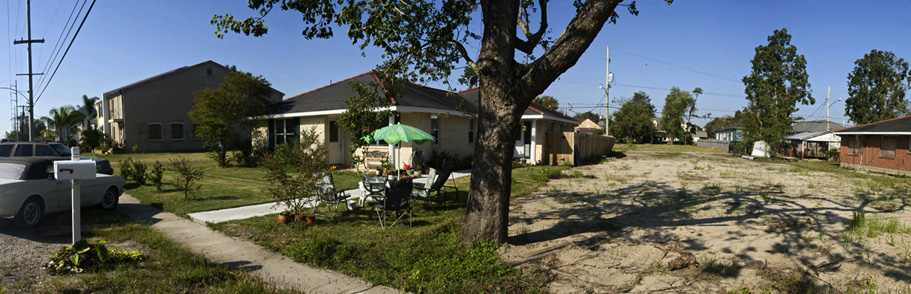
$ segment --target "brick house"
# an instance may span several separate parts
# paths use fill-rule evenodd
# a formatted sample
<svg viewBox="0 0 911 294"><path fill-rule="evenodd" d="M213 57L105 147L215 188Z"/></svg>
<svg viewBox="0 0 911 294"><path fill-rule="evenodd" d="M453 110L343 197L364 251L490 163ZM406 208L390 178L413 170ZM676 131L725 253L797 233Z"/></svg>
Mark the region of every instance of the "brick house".
<svg viewBox="0 0 911 294"><path fill-rule="evenodd" d="M840 156L841 166L862 169L878 171L893 174L900 174L911 175L911 132L911 115L899 118L846 128L834 131L835 134L841 136L841 145Z"/></svg>

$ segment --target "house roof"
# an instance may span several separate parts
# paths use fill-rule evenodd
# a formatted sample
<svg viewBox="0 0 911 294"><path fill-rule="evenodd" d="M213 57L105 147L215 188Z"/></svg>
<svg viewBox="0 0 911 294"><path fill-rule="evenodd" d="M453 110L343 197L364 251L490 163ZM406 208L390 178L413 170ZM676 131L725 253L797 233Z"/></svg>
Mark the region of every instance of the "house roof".
<svg viewBox="0 0 911 294"><path fill-rule="evenodd" d="M539 116L543 118L571 123L578 125L581 121L558 111L549 108L534 102L531 102L528 108L523 112L523 117L532 117ZM475 88L469 89L458 93L458 95L462 96L472 110L476 113L478 108L479 88Z"/></svg>
<svg viewBox="0 0 911 294"><path fill-rule="evenodd" d="M367 72L348 79L337 82L284 100L274 104L270 108L270 114L277 115L295 113L308 113L324 111L343 111L349 107L343 100L360 95L350 87L349 82L357 82L368 86L373 85L378 87L377 92L380 97L386 98L386 94L377 76L371 72ZM470 109L463 109L462 97L454 93L411 83L405 85L404 93L398 97L389 97L392 106L399 107L425 108L454 111L477 112Z"/></svg>
<svg viewBox="0 0 911 294"><path fill-rule="evenodd" d="M840 124L829 121L821 120L815 120L813 121L803 121L795 123L792 127L792 131L795 133L815 133L834 130L844 128L844 126Z"/></svg>
<svg viewBox="0 0 911 294"><path fill-rule="evenodd" d="M911 135L911 115L903 117L877 122L851 127L841 129L834 131L835 134L840 135Z"/></svg>
<svg viewBox="0 0 911 294"><path fill-rule="evenodd" d="M587 128L598 129L602 129L602 127L589 119L584 119L577 128Z"/></svg>
<svg viewBox="0 0 911 294"><path fill-rule="evenodd" d="M840 138L836 135L835 135L830 131L824 131L820 132L806 132L792 135L784 138L787 140L800 141L823 142L840 142Z"/></svg>
<svg viewBox="0 0 911 294"><path fill-rule="evenodd" d="M226 70L231 70L225 66L210 60L206 61L198 64L187 66L182 67L159 74L121 87L111 90L107 92L103 93L103 98L109 98L126 90L154 81L158 79L189 70L193 68L199 67L205 65L209 65L216 66L222 68ZM270 87L272 91L284 95L284 93L275 89Z"/></svg>
<svg viewBox="0 0 911 294"><path fill-rule="evenodd" d="M696 131L695 133L695 137L700 138L708 138L708 135L706 131Z"/></svg>
<svg viewBox="0 0 911 294"><path fill-rule="evenodd" d="M209 60L204 62L194 65L182 67L159 74L124 86L111 90L107 92L103 93L103 98L108 98L117 94L123 91L158 79L169 76L176 73L185 71L198 66L205 65L211 65L221 67L226 69L228 68L211 60Z"/></svg>

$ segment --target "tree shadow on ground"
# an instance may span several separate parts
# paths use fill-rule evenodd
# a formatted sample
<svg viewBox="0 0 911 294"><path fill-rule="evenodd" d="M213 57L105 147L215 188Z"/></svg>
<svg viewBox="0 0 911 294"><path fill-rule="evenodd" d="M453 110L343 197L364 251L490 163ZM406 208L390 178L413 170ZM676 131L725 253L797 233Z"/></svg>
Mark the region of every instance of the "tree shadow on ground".
<svg viewBox="0 0 911 294"><path fill-rule="evenodd" d="M790 258L801 258L799 252L806 250L822 250L807 236L807 232L814 232L836 241L855 211L875 212L868 205L879 196L862 191L851 198L833 199L810 194L789 195L778 185L753 184L736 191L724 191L716 186L707 186L695 191L676 187L669 182L647 181L643 183L632 183L607 192L593 193L581 193L567 192L553 187L545 192L525 198L516 199L515 204L548 199L555 203L551 209L527 215L511 213L510 224L530 224L541 221L555 222L546 228L533 231L524 231L509 238L508 243L518 246L567 238L576 245L596 249L598 244L609 241L636 244L648 242L661 244L677 240L685 244L687 250L706 250L706 244L696 239L682 239L673 231L680 227L722 226L731 228L725 236L729 242L758 237L749 235L738 228L762 229L767 237L779 240L768 249L748 246L744 248L711 248L713 250L734 255L743 260L756 260L760 249L765 254L781 254ZM883 274L900 281L911 280L907 266L895 256L879 253L868 257L873 261L864 263L881 270ZM826 252L826 258L830 263L855 258ZM908 197L903 197L895 210L900 211L908 207ZM816 267L809 260L803 259L803 263L809 268ZM633 231L640 231L635 238L630 237ZM721 209L721 214L708 213Z"/></svg>

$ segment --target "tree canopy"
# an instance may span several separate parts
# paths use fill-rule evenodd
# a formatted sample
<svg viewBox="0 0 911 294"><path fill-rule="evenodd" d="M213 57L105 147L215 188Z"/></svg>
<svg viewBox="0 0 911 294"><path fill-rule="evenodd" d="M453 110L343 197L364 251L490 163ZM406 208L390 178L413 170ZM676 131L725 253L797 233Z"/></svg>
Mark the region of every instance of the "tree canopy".
<svg viewBox="0 0 911 294"><path fill-rule="evenodd" d="M261 76L255 76L251 73L241 72L232 67L219 88L213 89L207 89L196 92L194 101L195 105L189 114L194 123L198 124L195 135L203 140L204 145L213 150L215 159L220 166L227 167L227 159L226 155L229 145L237 142L240 133L248 133L253 121L247 118L266 115L272 92L271 84Z"/></svg>
<svg viewBox="0 0 911 294"><path fill-rule="evenodd" d="M583 120L588 119L597 124L601 121L601 116L590 111L586 111L588 112L578 113L573 117L580 120Z"/></svg>
<svg viewBox="0 0 911 294"><path fill-rule="evenodd" d="M553 110L558 110L559 108L559 101L555 98L551 96L544 95L536 97L533 101L533 102L549 108Z"/></svg>
<svg viewBox="0 0 911 294"><path fill-rule="evenodd" d="M274 8L301 13L303 24L302 34L306 39L332 37L336 26L345 27L346 36L361 47L374 46L382 50L385 61L379 69L390 69L406 81L445 80L460 63L472 67L479 79L481 97L477 141L466 213L460 233L468 242L494 239L498 243L506 242L511 183L512 157L515 141L521 127L520 118L531 102L562 74L575 64L592 43L606 23L616 21L618 15L615 11L622 0L554 1L556 5L572 5L576 14L563 30L550 28L548 20L549 0L478 1L474 0L426 1L377 1L355 0L343 1L257 0L249 2L249 7L257 12L255 16L240 20L230 15L216 15L211 21L217 28L216 35L220 37L229 32L260 36L269 32L264 19ZM634 15L638 12L633 1L625 7ZM471 23L480 9L480 26ZM549 36L552 31L563 32L555 39ZM467 48L479 48L477 55L472 55ZM532 28L536 19L537 29Z"/></svg>
<svg viewBox="0 0 911 294"><path fill-rule="evenodd" d="M905 97L907 89L911 83L911 71L909 71L909 63L902 58L897 58L894 53L874 49L862 58L855 61L855 67L848 76L848 97L845 102L846 115L856 124L865 124L898 117L908 114L911 110L906 103Z"/></svg>
<svg viewBox="0 0 911 294"><path fill-rule="evenodd" d="M793 121L792 114L798 110L797 103L808 105L816 102L811 95L805 57L797 53L797 47L790 44L791 38L786 29L782 28L773 32L768 38L768 45L761 45L755 48L755 57L751 60L752 66L752 73L742 79L748 104L745 109L744 132L745 139L750 142L761 140L766 142L773 152L773 157L785 135L790 131Z"/></svg>
<svg viewBox="0 0 911 294"><path fill-rule="evenodd" d="M665 100L665 104L662 111L662 119L660 125L669 140L669 144L673 144L673 139L678 139L682 141L686 140L687 133L684 128L685 122L688 123L687 114L695 111L695 105L696 99L688 92L684 91L677 87L672 87Z"/></svg>
<svg viewBox="0 0 911 294"><path fill-rule="evenodd" d="M649 96L644 92L641 91L634 94L633 98L621 100L621 108L613 114L612 127L610 130L612 135L621 140L639 143L650 143L655 134L656 128L651 119L655 116L655 106L651 104Z"/></svg>

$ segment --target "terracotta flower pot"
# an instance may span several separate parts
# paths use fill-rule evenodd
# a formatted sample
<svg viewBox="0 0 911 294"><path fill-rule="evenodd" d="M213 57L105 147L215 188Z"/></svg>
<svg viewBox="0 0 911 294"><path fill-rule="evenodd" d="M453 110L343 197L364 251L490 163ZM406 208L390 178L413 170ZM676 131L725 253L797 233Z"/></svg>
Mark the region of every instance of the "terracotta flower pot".
<svg viewBox="0 0 911 294"><path fill-rule="evenodd" d="M306 218L307 223L310 224L314 223L315 221L315 215L307 215Z"/></svg>
<svg viewBox="0 0 911 294"><path fill-rule="evenodd" d="M295 214L294 216L294 220L298 222L303 221L304 221L307 216L303 214ZM308 222L309 224L309 221Z"/></svg>
<svg viewBox="0 0 911 294"><path fill-rule="evenodd" d="M279 222L283 224L287 224L291 222L292 222L293 219L291 215L289 214L279 214L278 217Z"/></svg>

